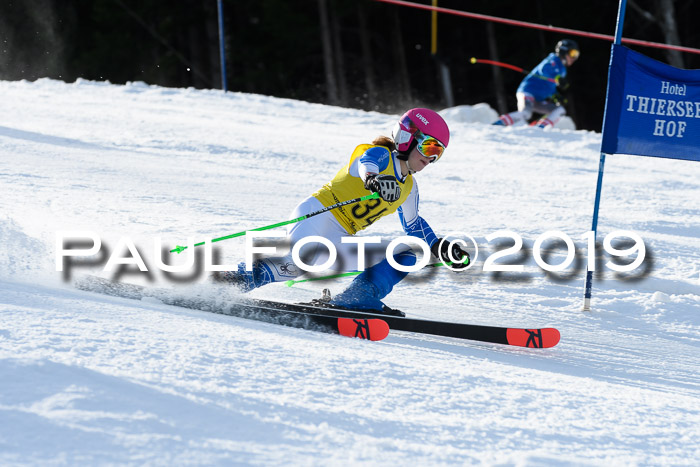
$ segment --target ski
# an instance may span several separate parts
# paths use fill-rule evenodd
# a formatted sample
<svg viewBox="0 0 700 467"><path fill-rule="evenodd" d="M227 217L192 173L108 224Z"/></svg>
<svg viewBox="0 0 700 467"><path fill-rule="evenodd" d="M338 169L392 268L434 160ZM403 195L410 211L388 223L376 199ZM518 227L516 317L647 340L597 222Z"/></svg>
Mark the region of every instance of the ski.
<svg viewBox="0 0 700 467"><path fill-rule="evenodd" d="M369 336L373 340L378 337L384 338L390 330L431 335L529 348L550 348L556 346L560 340L560 332L554 328L516 328L436 321L403 317L338 308L320 304L300 304L253 299L244 299L230 303L220 303L212 298L182 297L174 296L170 290L141 287L136 285L115 282L93 276L89 276L75 284L78 288L110 295L138 299L145 297L153 297L167 304L193 309L265 321L292 321L288 326L314 328L313 317L323 317L317 323L325 326L326 332L334 332L340 334L365 338L361 326L367 324ZM347 321L329 321L335 319L360 320L359 323ZM297 323L301 317L309 321Z"/></svg>
<svg viewBox="0 0 700 467"><path fill-rule="evenodd" d="M358 311L313 304L296 304L258 300L243 305L255 308L270 308L301 312L311 314L316 313L328 316L363 318L378 316L387 323L392 331L402 331L492 343L529 348L550 348L556 346L560 340L560 332L554 328L515 328L469 324L418 319Z"/></svg>
<svg viewBox="0 0 700 467"><path fill-rule="evenodd" d="M301 311L270 307L252 307L242 303L220 304L214 300L201 298L188 298L173 296L170 290L144 287L133 284L116 282L93 276L86 276L74 282L75 287L81 290L123 298L138 300L146 298L154 298L166 304L196 310L217 313L292 327L375 341L382 340L388 336L390 329L386 322L376 316L358 317L326 316L320 313L306 313Z"/></svg>

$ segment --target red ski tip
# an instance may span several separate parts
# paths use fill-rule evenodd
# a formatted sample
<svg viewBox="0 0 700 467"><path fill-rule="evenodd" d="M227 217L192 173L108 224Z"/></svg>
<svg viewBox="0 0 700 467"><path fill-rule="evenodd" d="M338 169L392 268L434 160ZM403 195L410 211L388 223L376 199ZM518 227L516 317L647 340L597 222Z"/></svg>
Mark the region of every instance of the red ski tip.
<svg viewBox="0 0 700 467"><path fill-rule="evenodd" d="M345 318L338 318L338 330L341 335L349 337L354 337L376 341L382 340L388 336L390 328L386 322L380 319L367 319Z"/></svg>
<svg viewBox="0 0 700 467"><path fill-rule="evenodd" d="M533 348L547 348L554 347L560 341L560 334L558 330L554 328L530 329L520 329L508 328L506 336L509 345Z"/></svg>

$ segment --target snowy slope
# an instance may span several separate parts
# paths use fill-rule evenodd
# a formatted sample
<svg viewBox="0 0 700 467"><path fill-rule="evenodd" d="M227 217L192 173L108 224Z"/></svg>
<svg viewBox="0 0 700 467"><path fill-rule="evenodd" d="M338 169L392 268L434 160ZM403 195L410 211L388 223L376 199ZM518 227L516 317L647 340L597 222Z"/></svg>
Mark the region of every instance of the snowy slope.
<svg viewBox="0 0 700 467"><path fill-rule="evenodd" d="M246 94L79 81L75 83L41 80L0 83L3 110L0 114L0 464L246 464L285 465L372 464L641 465L658 464L693 465L700 456L700 204L700 165L691 162L624 156L608 156L599 225L601 238L614 230L631 230L644 238L649 258L627 281L601 265L594 287L593 312L580 312L587 246L581 236L590 228L601 135L582 131L490 127L491 110L480 106L445 110L453 135L446 157L416 176L421 192L421 212L438 234L460 231L477 239L481 255L471 271L458 275L445 270L418 273L395 288L385 302L415 317L494 325L556 326L563 341L554 349L532 350L397 333L373 343L172 307L153 301L137 302L78 291L56 269L54 255L57 230L94 230L111 254L121 237L131 237L149 266L154 266L153 238L161 237L168 246L192 237L198 241L284 220L297 203L328 180L345 163L354 146L391 131L395 116ZM536 238L551 229L566 232L579 248L580 258L563 273L547 274L535 263L531 249ZM499 245L488 236L505 228L523 237L526 250L508 258L526 266L523 273L483 272L484 261ZM253 292L254 297L307 301L330 284L310 283L288 288L279 283ZM172 283L153 267L152 283L223 298L232 293L206 284ZM401 234L399 221L388 217L366 233L388 239ZM244 257L242 240L221 242L222 262L235 263ZM95 273L107 276L99 266L73 268L72 275ZM553 247L552 265L563 261L565 249ZM129 273L122 280L149 283L141 274ZM336 293L348 282L340 279L329 286Z"/></svg>

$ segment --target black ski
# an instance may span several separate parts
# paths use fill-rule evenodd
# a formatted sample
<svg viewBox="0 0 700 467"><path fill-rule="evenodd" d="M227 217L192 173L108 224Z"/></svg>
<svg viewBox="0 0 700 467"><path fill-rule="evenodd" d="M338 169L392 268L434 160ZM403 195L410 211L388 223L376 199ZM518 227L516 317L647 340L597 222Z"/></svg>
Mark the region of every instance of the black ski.
<svg viewBox="0 0 700 467"><path fill-rule="evenodd" d="M331 316L359 318L371 316L380 316L389 326L393 330L433 335L516 346L534 348L548 348L557 345L560 339L560 332L554 328L515 328L479 325L418 319L358 311L313 304L295 304L258 300L254 300L240 305L248 307L262 309L278 309L308 313L316 313Z"/></svg>
<svg viewBox="0 0 700 467"><path fill-rule="evenodd" d="M236 302L223 304L209 298L185 297L174 296L170 290L150 288L129 284L119 283L92 276L88 276L76 283L77 288L122 297L140 299L144 297L154 297L166 304L200 310L271 322L288 320L291 324L278 323L302 328L308 321L309 327L313 327L313 317L324 318L317 322L326 326L326 332L338 332L338 324L327 320L340 318L365 320L378 319L388 324L388 328L394 330L531 348L546 348L556 346L560 339L560 332L554 328L515 328L424 320L351 310L313 304L298 304L252 299L242 299ZM296 325L302 316L304 320L300 325Z"/></svg>
<svg viewBox="0 0 700 467"><path fill-rule="evenodd" d="M376 341L384 339L388 335L390 328L379 316L356 317L330 316L319 313L306 313L300 310L296 310L268 307L252 307L242 303L221 304L212 299L179 297L172 295L171 291L165 289L149 288L136 285L116 282L93 276L86 276L76 281L75 285L77 289L123 298L138 300L148 297L157 299L166 304L185 308L217 313L292 327Z"/></svg>

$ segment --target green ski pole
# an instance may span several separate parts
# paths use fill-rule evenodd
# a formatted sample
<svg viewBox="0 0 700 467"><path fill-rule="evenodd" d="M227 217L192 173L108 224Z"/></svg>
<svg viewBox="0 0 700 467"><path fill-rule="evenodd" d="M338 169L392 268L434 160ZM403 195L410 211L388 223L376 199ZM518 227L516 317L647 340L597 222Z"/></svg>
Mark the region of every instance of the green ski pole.
<svg viewBox="0 0 700 467"><path fill-rule="evenodd" d="M275 228L290 224L295 223L346 205L351 204L370 199L379 199L379 194L375 192L369 195L345 201L326 207L322 209L302 216L297 218L262 227L251 229L217 238L211 240L212 243L245 235L248 231L261 231ZM172 253L180 253L188 247L179 245L169 251ZM200 242L193 245L195 247L203 245L207 242Z"/></svg>

